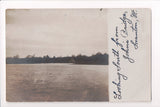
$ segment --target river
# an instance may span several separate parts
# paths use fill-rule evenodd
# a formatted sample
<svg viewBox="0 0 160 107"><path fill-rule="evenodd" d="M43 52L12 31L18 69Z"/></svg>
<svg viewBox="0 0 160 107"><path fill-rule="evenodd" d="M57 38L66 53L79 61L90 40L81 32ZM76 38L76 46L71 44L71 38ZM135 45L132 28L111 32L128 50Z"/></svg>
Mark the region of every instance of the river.
<svg viewBox="0 0 160 107"><path fill-rule="evenodd" d="M6 100L10 102L38 102L45 101L49 102L60 101L108 101L108 66L104 65L89 65L67 64L59 64L53 63L55 64L6 64Z"/></svg>

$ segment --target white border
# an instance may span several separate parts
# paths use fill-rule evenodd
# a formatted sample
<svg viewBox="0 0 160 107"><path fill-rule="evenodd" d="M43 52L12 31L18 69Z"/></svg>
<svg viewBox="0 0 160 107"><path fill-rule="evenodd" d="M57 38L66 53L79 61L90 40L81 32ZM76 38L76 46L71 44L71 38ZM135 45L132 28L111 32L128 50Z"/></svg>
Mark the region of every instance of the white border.
<svg viewBox="0 0 160 107"><path fill-rule="evenodd" d="M25 2L16 1L12 2L8 2L1 2L0 9L1 7L0 14L0 63L1 83L1 106L4 107L36 107L34 106L43 107L45 106L50 107L56 106L63 107L67 107L65 106L72 107L79 107L83 106L88 107L86 106L93 107L104 107L108 106L110 107L121 106L125 107L130 106L142 106L146 107L155 106L160 106L160 61L159 63L160 56L160 2L158 1L80 1L58 1L46 1L48 2L41 1L37 1L31 2L33 1ZM108 103L104 102L90 103L91 102L81 103L71 102L65 103L59 102L61 103L56 102L44 103L9 103L5 101L5 81L6 83L5 76L5 26L5 15L4 13L6 8L151 8L152 10L152 102L148 103Z"/></svg>

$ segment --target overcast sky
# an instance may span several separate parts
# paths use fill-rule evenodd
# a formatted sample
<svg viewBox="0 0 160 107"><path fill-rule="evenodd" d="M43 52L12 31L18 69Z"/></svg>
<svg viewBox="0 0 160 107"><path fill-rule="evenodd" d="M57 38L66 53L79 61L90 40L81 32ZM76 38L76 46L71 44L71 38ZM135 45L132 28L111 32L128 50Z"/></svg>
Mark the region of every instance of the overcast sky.
<svg viewBox="0 0 160 107"><path fill-rule="evenodd" d="M6 17L6 24L7 22L6 31L6 37L7 43L6 47L7 51L7 57L14 56L18 54L21 57L26 57L27 55L31 55L35 54L37 56L42 56L46 55L53 56L68 56L80 54L90 55L94 54L98 52L106 53L107 51L107 10L104 10L104 8L101 12L100 9L55 9L49 10L41 9L33 10L35 9L29 10L13 10L9 9L11 10L7 10Z"/></svg>

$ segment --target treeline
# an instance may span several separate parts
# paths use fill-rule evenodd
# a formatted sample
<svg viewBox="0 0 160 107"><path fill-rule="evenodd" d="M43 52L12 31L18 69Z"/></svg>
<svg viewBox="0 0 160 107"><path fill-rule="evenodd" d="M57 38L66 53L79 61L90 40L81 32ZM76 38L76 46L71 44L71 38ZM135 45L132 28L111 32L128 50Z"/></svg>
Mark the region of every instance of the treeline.
<svg viewBox="0 0 160 107"><path fill-rule="evenodd" d="M6 59L6 63L9 64L27 64L42 63L66 63L81 64L93 64L104 65L108 65L108 54L104 53L106 54L103 54L99 52L98 53L91 56L81 55L81 54L76 56L72 55L72 56L61 57L57 57L53 56L54 57L49 57L48 55L41 57L37 57L34 55L29 55L24 58L19 58L19 56L17 55L13 57L7 57Z"/></svg>

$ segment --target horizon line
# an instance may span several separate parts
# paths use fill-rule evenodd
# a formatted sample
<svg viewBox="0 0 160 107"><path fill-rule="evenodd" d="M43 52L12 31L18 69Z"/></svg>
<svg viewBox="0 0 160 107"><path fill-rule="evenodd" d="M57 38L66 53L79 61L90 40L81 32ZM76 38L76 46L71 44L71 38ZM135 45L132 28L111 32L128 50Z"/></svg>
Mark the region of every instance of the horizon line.
<svg viewBox="0 0 160 107"><path fill-rule="evenodd" d="M106 52L102 52L104 53L98 52L97 53L89 55L81 54L81 53L74 55L75 54L64 56L53 56L55 55L51 56L46 54L47 55L39 56L34 55L36 54L29 55L31 54L24 56L26 57L20 57L21 56L17 54L17 55L7 57L6 55L6 58L12 58L17 56L20 58L25 58L30 55L30 56L39 57L49 56L50 57L69 57L81 55L84 56L92 56L98 54L98 53L103 54L109 54Z"/></svg>

